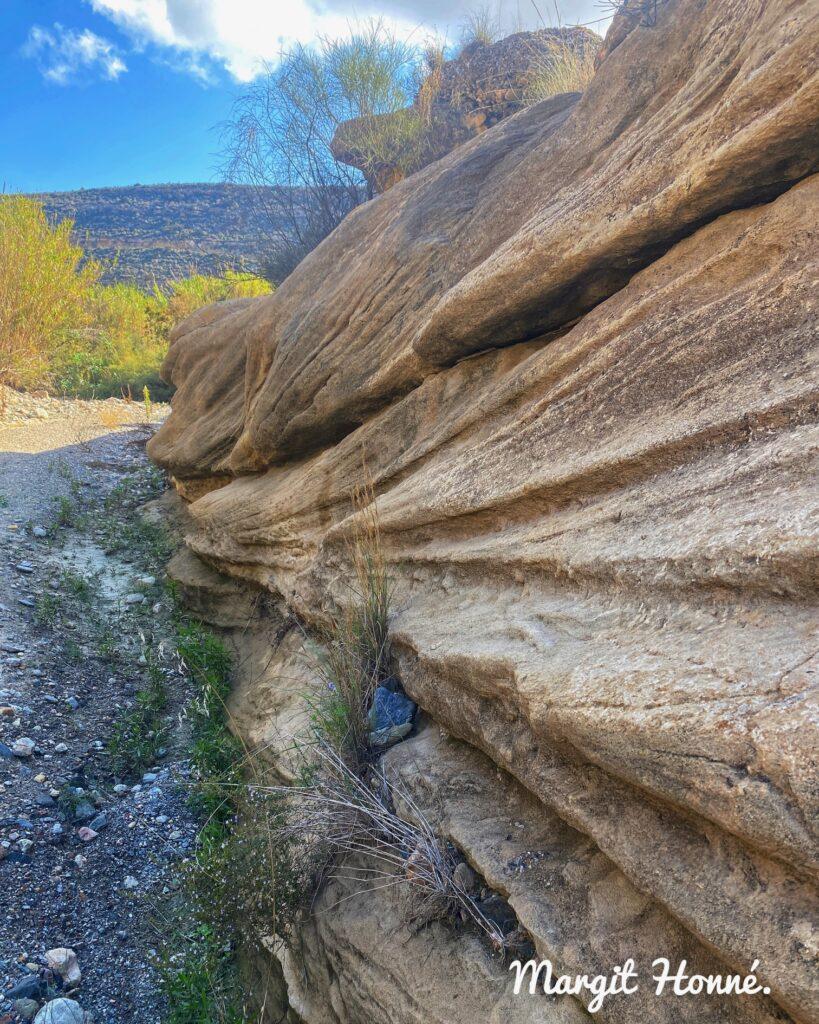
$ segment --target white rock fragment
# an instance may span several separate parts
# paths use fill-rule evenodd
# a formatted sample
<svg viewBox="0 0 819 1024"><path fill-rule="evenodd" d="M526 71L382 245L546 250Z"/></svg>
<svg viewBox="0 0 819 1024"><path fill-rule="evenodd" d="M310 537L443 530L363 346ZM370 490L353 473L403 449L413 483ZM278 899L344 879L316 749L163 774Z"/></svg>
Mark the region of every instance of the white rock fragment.
<svg viewBox="0 0 819 1024"><path fill-rule="evenodd" d="M57 947L46 952L45 957L47 966L62 978L65 983L72 986L78 985L81 980L81 974L76 953L73 949L66 947Z"/></svg>

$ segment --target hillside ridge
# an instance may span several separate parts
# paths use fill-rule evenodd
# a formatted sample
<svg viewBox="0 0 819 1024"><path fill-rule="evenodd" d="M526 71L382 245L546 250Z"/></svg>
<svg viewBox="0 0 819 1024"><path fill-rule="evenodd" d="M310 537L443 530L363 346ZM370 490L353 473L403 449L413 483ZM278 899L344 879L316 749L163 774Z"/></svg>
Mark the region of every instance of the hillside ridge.
<svg viewBox="0 0 819 1024"><path fill-rule="evenodd" d="M35 193L30 196L42 202L48 214L56 219L73 218L77 237L89 255L105 264L105 282L123 281L148 286L195 272L215 274L227 269L256 269L271 229L260 217L255 186L226 183L167 183L148 185L113 186L58 192Z"/></svg>

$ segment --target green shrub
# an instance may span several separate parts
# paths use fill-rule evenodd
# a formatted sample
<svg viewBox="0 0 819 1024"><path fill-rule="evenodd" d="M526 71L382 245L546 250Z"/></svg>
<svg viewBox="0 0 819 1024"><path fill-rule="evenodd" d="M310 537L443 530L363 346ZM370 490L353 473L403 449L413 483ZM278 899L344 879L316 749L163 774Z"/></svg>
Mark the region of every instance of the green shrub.
<svg viewBox="0 0 819 1024"><path fill-rule="evenodd" d="M172 328L201 306L228 299L261 295L272 290L268 283L255 275L229 270L220 276L192 275L146 292L131 284L100 285L101 265L85 258L83 249L72 241L72 221L50 222L39 202L20 196L0 197L0 383L20 387L40 386L75 397L142 395L146 386L155 400L168 399L170 391L158 375Z"/></svg>
<svg viewBox="0 0 819 1024"><path fill-rule="evenodd" d="M69 394L106 396L141 392L146 385L156 391L165 391L159 376L159 370L167 348L167 334L158 332L151 308L156 300L133 285L119 283L107 286L97 286L89 290L87 301L91 324L84 336L82 345L75 350L68 359L58 363L55 369L59 389Z"/></svg>
<svg viewBox="0 0 819 1024"><path fill-rule="evenodd" d="M49 221L41 205L33 200L13 195L0 197L0 382L18 386L39 385L48 375L50 362L66 355L77 348L91 320L86 297L99 279L100 267L94 260L83 263L83 249L71 241L73 224L69 219L54 225Z"/></svg>
<svg viewBox="0 0 819 1024"><path fill-rule="evenodd" d="M199 924L176 937L181 949L173 953L167 951L159 963L162 987L168 1006L163 1024L245 1024L246 1018L240 1008L235 979L232 974L231 965L226 963L224 944L208 924Z"/></svg>

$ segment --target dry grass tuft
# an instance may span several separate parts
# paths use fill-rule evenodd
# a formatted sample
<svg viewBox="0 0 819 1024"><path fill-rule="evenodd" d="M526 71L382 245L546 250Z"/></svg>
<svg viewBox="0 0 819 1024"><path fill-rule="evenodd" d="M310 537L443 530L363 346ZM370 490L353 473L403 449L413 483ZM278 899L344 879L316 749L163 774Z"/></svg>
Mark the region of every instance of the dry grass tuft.
<svg viewBox="0 0 819 1024"><path fill-rule="evenodd" d="M99 424L109 430L115 430L130 424L130 420L126 413L121 408L113 407L102 407L99 411L98 416Z"/></svg>
<svg viewBox="0 0 819 1024"><path fill-rule="evenodd" d="M360 768L370 760L367 738L369 730L368 713L375 689L390 673L389 618L392 587L382 549L379 525L372 487L355 491L351 502L356 513L354 530L348 546L348 557L353 569L349 599L320 636L321 646L315 657L315 666L324 684L320 692L308 698L313 729L316 737L324 739L354 767Z"/></svg>
<svg viewBox="0 0 819 1024"><path fill-rule="evenodd" d="M300 787L260 787L260 791L275 794L286 802L287 812L277 820L271 839L272 847L310 849L326 863L321 879L335 878L361 887L345 898L370 889L400 887L409 900L409 923L441 919L467 919L488 937L495 950L505 948L505 937L496 924L487 918L471 895L460 885L454 872L459 862L455 849L441 838L405 788L388 778L381 769L372 766L363 778L323 739L314 749L315 758ZM408 813L406 818L399 817L395 810L396 802Z"/></svg>
<svg viewBox="0 0 819 1024"><path fill-rule="evenodd" d="M550 54L537 54L527 78L524 96L527 104L533 104L555 95L576 92L584 92L589 85L595 73L595 53L588 48L584 53L565 44Z"/></svg>

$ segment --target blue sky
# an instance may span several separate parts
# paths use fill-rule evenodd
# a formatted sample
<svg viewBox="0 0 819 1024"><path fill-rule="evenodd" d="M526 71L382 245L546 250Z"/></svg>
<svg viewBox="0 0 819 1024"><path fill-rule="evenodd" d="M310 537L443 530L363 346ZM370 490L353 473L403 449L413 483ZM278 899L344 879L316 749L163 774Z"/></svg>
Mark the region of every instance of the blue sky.
<svg viewBox="0 0 819 1024"><path fill-rule="evenodd" d="M292 40L308 42L319 34L340 35L348 31L353 20L380 14L397 32L418 38L435 33L454 39L470 0L292 0L0 0L0 158L0 182L7 191L48 191L141 183L219 180L218 125L228 117L234 100L266 60L271 61ZM530 0L501 0L500 14L507 29L537 26ZM599 0L567 0L560 5L564 23L591 21L604 15ZM539 3L549 24L551 4Z"/></svg>

